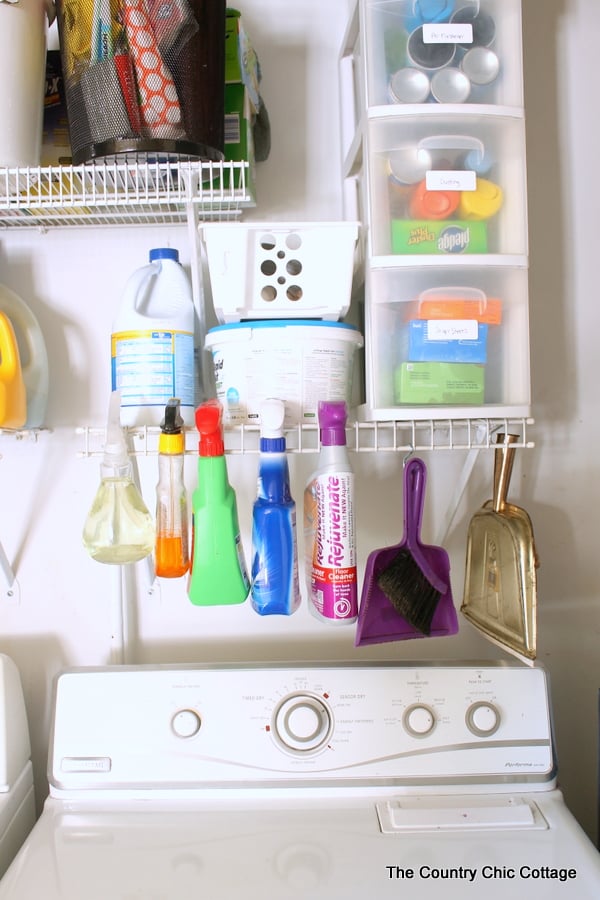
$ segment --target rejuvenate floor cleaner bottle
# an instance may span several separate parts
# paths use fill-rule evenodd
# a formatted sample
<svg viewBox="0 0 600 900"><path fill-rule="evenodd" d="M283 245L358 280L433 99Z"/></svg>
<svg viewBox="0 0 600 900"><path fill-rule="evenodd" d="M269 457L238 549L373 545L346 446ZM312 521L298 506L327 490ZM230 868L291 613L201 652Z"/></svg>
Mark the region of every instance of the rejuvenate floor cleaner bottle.
<svg viewBox="0 0 600 900"><path fill-rule="evenodd" d="M304 519L305 565L309 607L320 619L333 623L348 624L356 621L358 609L354 500L354 475L349 461L346 443L347 406L344 401L320 401L318 409L321 446L318 467L309 480L304 493Z"/></svg>
<svg viewBox="0 0 600 900"><path fill-rule="evenodd" d="M212 399L201 404L196 411L196 425L200 435L198 466L198 484L192 495L192 563L188 587L188 596L192 603L198 605L226 605L243 603L248 596L249 584L239 529L236 496L229 482L224 451L222 424L222 405L218 400Z"/></svg>
<svg viewBox="0 0 600 900"><path fill-rule="evenodd" d="M291 495L289 471L283 427L285 415L285 404L280 399L266 399L260 406L261 427L260 452L257 497L253 506L252 547L253 545L251 600L253 608L261 615L291 615L302 602L299 587L296 530L296 505Z"/></svg>

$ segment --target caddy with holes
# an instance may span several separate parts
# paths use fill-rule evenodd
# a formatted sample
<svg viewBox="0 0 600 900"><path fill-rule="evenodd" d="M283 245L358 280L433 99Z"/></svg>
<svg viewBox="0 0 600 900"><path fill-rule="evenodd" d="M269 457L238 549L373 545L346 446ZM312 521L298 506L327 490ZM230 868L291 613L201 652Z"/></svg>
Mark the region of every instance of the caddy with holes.
<svg viewBox="0 0 600 900"><path fill-rule="evenodd" d="M206 223L202 228L206 251L215 313L220 323L260 319L309 318L339 320L349 311L359 225L355 222L283 223Z"/></svg>

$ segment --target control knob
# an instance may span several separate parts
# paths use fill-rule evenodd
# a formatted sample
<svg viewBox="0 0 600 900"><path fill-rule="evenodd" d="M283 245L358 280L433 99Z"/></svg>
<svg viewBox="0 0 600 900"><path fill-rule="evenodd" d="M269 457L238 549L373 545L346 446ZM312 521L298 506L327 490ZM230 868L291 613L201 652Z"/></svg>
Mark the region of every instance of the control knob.
<svg viewBox="0 0 600 900"><path fill-rule="evenodd" d="M403 723L406 730L412 735L416 737L423 737L429 734L433 729L435 725L435 714L431 708L423 704L414 704L406 709L403 719Z"/></svg>
<svg viewBox="0 0 600 900"><path fill-rule="evenodd" d="M470 731L477 736L487 737L495 733L500 725L500 713L496 706L490 702L480 701L471 705L468 709L466 715L466 724Z"/></svg>
<svg viewBox="0 0 600 900"><path fill-rule="evenodd" d="M331 735L333 728L333 717L327 704L317 695L306 693L288 695L278 705L273 716L273 734L276 740L284 749L297 753L315 752L323 748Z"/></svg>
<svg viewBox="0 0 600 900"><path fill-rule="evenodd" d="M201 721L200 717L196 711L192 709L187 708L178 710L174 715L171 721L172 729L176 736L183 738L191 737L199 732L201 725Z"/></svg>

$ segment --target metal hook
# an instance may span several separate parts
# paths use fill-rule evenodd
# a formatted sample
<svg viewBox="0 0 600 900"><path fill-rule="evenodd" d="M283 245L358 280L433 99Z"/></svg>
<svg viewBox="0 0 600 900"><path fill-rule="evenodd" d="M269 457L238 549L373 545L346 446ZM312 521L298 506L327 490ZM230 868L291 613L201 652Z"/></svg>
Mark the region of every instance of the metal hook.
<svg viewBox="0 0 600 900"><path fill-rule="evenodd" d="M408 461L415 452L415 448L413 444L412 445L411 443L410 448L403 458L403 469L404 469Z"/></svg>

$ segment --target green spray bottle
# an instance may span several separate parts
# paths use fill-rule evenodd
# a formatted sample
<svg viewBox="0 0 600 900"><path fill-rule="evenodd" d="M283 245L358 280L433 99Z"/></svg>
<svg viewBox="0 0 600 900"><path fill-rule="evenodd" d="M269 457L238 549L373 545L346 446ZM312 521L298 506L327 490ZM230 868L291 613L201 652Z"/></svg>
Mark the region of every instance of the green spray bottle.
<svg viewBox="0 0 600 900"><path fill-rule="evenodd" d="M213 398L201 404L195 411L196 426L199 432L198 484L192 495L192 544L191 567L188 586L188 597L193 604L202 606L239 604L245 601L249 592L249 582L239 530L236 495L229 482L224 451L222 420L222 404Z"/></svg>

